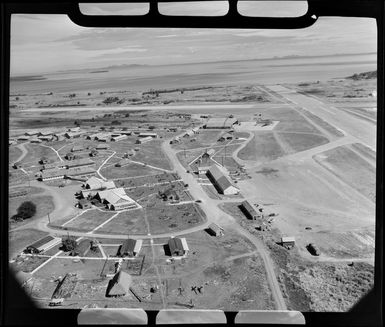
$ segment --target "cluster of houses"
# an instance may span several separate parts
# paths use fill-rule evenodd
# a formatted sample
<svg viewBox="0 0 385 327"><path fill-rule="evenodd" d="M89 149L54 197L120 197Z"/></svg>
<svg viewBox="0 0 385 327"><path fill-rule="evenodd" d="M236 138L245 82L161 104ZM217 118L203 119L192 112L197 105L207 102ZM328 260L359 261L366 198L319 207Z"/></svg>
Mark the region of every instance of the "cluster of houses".
<svg viewBox="0 0 385 327"><path fill-rule="evenodd" d="M116 188L114 181L104 181L98 178L93 176L86 181L82 186L82 190L76 194L79 198L78 207L82 209L86 209L90 205L87 199L94 203L98 202L102 204L107 208L114 211L128 209L132 209L140 207L135 201L128 196L123 188Z"/></svg>

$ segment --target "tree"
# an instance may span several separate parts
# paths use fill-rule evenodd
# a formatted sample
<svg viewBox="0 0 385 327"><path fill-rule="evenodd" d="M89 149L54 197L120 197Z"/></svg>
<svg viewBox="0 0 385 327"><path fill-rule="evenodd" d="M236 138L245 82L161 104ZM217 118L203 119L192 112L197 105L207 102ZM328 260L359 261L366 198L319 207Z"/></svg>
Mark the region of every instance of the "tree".
<svg viewBox="0 0 385 327"><path fill-rule="evenodd" d="M70 252L74 252L77 248L77 246L78 246L75 238L71 237L64 237L66 238L62 238L62 245L61 249L65 252L72 251Z"/></svg>
<svg viewBox="0 0 385 327"><path fill-rule="evenodd" d="M32 217L35 215L36 211L36 206L33 202L29 201L25 201L27 202L23 202L18 208L16 217L17 216L23 219L27 219Z"/></svg>

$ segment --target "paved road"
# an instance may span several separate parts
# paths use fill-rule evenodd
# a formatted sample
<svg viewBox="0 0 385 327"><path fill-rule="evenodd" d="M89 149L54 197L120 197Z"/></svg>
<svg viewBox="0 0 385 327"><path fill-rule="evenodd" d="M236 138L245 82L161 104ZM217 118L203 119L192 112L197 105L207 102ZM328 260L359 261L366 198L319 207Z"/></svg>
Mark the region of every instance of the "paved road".
<svg viewBox="0 0 385 327"><path fill-rule="evenodd" d="M319 100L312 97L303 95L294 90L278 85L272 85L267 87L274 92L276 92L293 103L307 110L325 120L331 125L340 129L347 135L353 136L361 142L369 147L374 151L376 151L376 124L367 120L361 119L333 106L329 104L326 104Z"/></svg>

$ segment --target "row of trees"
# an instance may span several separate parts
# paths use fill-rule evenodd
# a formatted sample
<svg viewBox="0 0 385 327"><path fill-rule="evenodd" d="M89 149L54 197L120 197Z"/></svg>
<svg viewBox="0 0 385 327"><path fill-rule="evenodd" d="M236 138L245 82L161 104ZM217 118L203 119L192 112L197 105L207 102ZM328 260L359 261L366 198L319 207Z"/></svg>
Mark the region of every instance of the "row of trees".
<svg viewBox="0 0 385 327"><path fill-rule="evenodd" d="M29 201L25 201L18 207L17 212L14 216L11 217L11 219L16 220L14 221L28 219L32 217L36 214L36 206L33 202Z"/></svg>

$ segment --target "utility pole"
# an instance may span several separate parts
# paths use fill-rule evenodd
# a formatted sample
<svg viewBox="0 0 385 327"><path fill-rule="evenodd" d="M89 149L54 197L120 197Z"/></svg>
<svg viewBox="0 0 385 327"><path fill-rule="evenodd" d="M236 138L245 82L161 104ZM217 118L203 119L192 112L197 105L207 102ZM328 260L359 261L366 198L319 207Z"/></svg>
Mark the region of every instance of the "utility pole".
<svg viewBox="0 0 385 327"><path fill-rule="evenodd" d="M47 215L49 223L50 224L51 223L49 213L48 211Z"/></svg>

